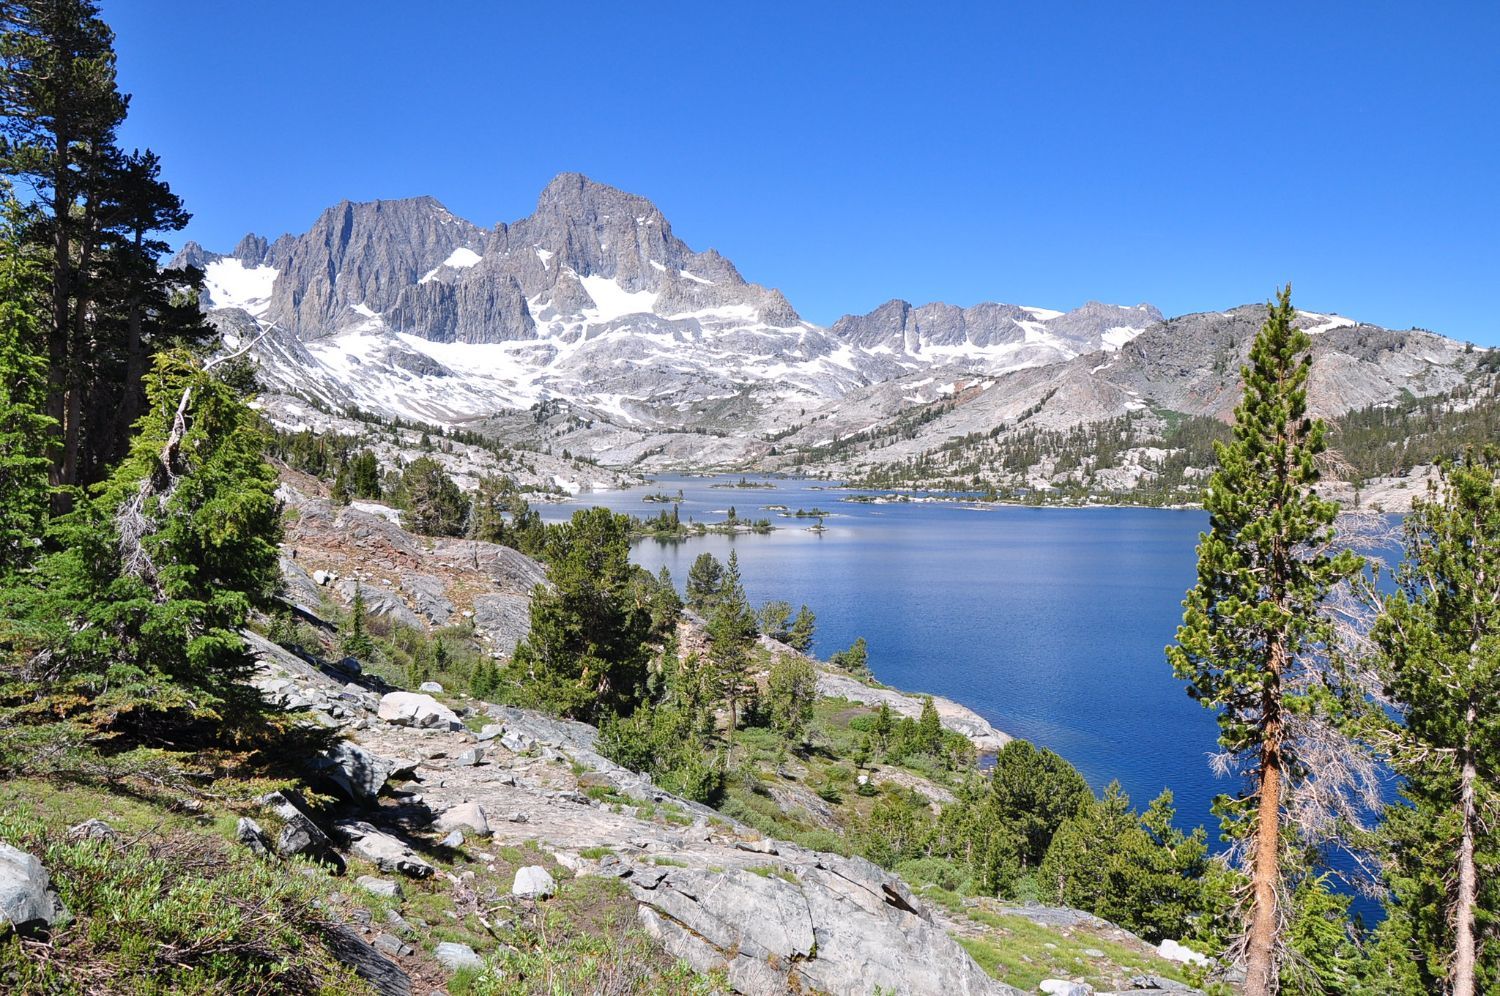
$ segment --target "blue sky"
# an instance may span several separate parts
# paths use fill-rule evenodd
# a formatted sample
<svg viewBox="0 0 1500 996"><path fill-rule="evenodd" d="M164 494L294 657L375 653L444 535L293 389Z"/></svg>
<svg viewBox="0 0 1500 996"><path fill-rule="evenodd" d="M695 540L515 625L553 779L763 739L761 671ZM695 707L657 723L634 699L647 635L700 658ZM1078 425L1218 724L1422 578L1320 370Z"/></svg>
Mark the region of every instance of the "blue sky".
<svg viewBox="0 0 1500 996"><path fill-rule="evenodd" d="M134 95L123 141L160 152L166 176L196 216L185 236L227 250L244 233L304 232L322 208L338 201L433 194L455 212L485 226L526 216L553 174L572 169L653 199L691 247L720 249L753 281L781 288L804 316L821 324L897 297L968 305L983 299L1067 309L1090 299L1154 303L1169 315L1262 300L1290 279L1298 306L1500 346L1500 4L1476 3L907 3L532 3L102 0L103 14L116 30L122 88Z"/></svg>

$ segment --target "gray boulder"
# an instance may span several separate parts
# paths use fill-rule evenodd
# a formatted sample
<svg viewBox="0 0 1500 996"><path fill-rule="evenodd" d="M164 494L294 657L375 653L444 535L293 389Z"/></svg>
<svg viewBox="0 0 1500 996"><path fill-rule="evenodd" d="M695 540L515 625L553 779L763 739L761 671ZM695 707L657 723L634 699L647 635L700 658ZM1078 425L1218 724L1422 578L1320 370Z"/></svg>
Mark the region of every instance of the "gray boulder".
<svg viewBox="0 0 1500 996"><path fill-rule="evenodd" d="M312 768L352 802L375 802L394 768L394 762L378 756L358 744L345 740L338 743L313 761Z"/></svg>
<svg viewBox="0 0 1500 996"><path fill-rule="evenodd" d="M23 933L48 928L64 913L51 890L49 874L40 861L32 855L6 844L0 843L0 928L12 928Z"/></svg>
<svg viewBox="0 0 1500 996"><path fill-rule="evenodd" d="M237 823L236 830L236 840L258 856L263 857L270 856L273 850L273 845L269 837L256 821L247 817L240 817Z"/></svg>
<svg viewBox="0 0 1500 996"><path fill-rule="evenodd" d="M363 875L356 878L356 885L365 891L375 895L387 898L400 899L403 894L400 884L396 880L383 879L372 876Z"/></svg>
<svg viewBox="0 0 1500 996"><path fill-rule="evenodd" d="M369 823L358 820L341 820L334 824L334 829L346 843L350 852L374 864L382 871L398 873L415 878L426 878L434 874L434 868L398 839L377 829Z"/></svg>
<svg viewBox="0 0 1500 996"><path fill-rule="evenodd" d="M484 964L483 959L468 945L452 942L442 942L437 945L433 952L435 959L451 972L466 968L483 968Z"/></svg>
<svg viewBox="0 0 1500 996"><path fill-rule="evenodd" d="M282 821L283 826L276 840L275 851L283 857L302 855L342 868L343 863L334 850L331 839L323 832L297 802L287 795L280 792L272 792L262 798L261 803Z"/></svg>
<svg viewBox="0 0 1500 996"><path fill-rule="evenodd" d="M512 895L539 899L548 897L554 894L556 886L552 877L543 867L534 865L520 868L516 873L513 882Z"/></svg>
<svg viewBox="0 0 1500 996"><path fill-rule="evenodd" d="M639 918L642 928L673 954L702 972L724 969L736 991L757 996L785 993L794 979L800 988L834 993L881 991L903 994L943 993L952 996L997 996L1019 992L990 978L905 891L904 883L866 861L819 854L815 864L797 864L783 876L762 876L741 868L722 872L661 867L626 880L642 907Z"/></svg>
<svg viewBox="0 0 1500 996"><path fill-rule="evenodd" d="M377 714L381 720L397 725L426 729L444 729L452 731L463 730L463 724L454 712L428 695L409 692L390 692L381 698Z"/></svg>
<svg viewBox="0 0 1500 996"><path fill-rule="evenodd" d="M440 831L469 830L481 836L488 836L492 832L485 811L477 801L467 801L453 807L444 812L434 824L436 829Z"/></svg>

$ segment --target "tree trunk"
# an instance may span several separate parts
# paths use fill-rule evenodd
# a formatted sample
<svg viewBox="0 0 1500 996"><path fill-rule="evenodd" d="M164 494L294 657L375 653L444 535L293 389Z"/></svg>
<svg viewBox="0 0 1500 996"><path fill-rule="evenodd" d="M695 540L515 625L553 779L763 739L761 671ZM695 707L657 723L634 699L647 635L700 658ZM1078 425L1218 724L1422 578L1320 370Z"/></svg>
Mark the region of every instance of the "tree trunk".
<svg viewBox="0 0 1500 996"><path fill-rule="evenodd" d="M1475 827L1476 813L1475 798L1476 766L1472 749L1467 743L1461 757L1460 803L1462 823L1458 860L1458 882L1454 916L1455 950L1452 971L1452 996L1474 996L1476 956L1475 927L1475 910L1477 887L1475 856ZM1465 717L1471 730L1476 720L1476 710L1471 700Z"/></svg>
<svg viewBox="0 0 1500 996"><path fill-rule="evenodd" d="M47 413L54 421L56 432L61 432L66 424L69 375L69 331L71 326L69 311L71 264L68 227L72 193L66 184L68 137L59 133L55 139L59 163L57 175L54 179L52 208L54 228L52 270L52 318L48 331L48 380ZM66 475L63 447L59 446L53 449L49 483L54 487L73 483ZM64 493L54 492L54 512L65 511L68 503Z"/></svg>
<svg viewBox="0 0 1500 996"><path fill-rule="evenodd" d="M1280 882L1280 818L1283 773L1281 751L1282 726L1280 677L1284 669L1284 650L1279 640L1273 640L1268 653L1269 678L1263 696L1257 824L1252 872L1252 899L1251 922L1246 945L1246 996L1269 996L1277 992L1279 980L1276 952L1279 935L1278 889Z"/></svg>

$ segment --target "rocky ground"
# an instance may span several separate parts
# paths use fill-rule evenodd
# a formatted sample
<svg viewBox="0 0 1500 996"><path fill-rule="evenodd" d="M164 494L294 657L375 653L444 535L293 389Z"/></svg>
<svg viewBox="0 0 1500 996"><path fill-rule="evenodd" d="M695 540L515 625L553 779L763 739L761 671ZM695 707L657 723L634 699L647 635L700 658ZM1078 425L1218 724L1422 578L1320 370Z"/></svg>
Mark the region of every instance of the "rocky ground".
<svg viewBox="0 0 1500 996"><path fill-rule="evenodd" d="M389 691L377 680L297 655L252 635L263 694L290 708L301 708L349 738L317 762L327 788L346 800L333 819L318 827L286 799L272 800L281 836L240 825L251 846L339 854L338 860L374 865L380 873L360 885L399 896L403 884L446 874L459 896L475 876L495 873L500 852L536 854L539 862L516 870L511 892L541 902L563 877L596 878L620 882L635 906L635 923L668 953L702 972L721 972L735 992L757 994L794 992L1003 994L1020 991L988 975L954 937L991 945L1005 935L983 911L945 910L926 901L898 878L867 862L772 840L706 807L672 796L596 753L593 727L444 693ZM1109 927L1154 973L1131 964L1078 966L1078 978L1168 986L1172 967L1127 933ZM455 964L492 954L483 944L445 947L417 929L400 942L412 952L405 959L371 948L398 970L425 963L418 952ZM469 920L510 900L479 896L470 904ZM372 923L360 937L377 941L389 932ZM1044 991L1082 993L1092 989L1053 987ZM392 915L411 927L398 901ZM440 872L446 863L469 871ZM1065 977L1057 985L1081 985Z"/></svg>

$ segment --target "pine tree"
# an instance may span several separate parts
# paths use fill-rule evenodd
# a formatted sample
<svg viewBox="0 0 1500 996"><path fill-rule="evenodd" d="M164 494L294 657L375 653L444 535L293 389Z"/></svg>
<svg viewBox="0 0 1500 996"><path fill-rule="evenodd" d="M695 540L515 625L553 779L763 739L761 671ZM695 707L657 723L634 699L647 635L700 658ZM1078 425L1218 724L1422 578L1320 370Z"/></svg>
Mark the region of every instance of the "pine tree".
<svg viewBox="0 0 1500 996"><path fill-rule="evenodd" d="M148 406L129 454L97 492L51 524L48 554L7 595L6 615L23 622L47 663L47 683L79 689L97 708L122 718L178 709L203 719L228 718L227 703L253 714L259 696L244 684L253 664L239 633L252 609L270 609L279 584L278 550L281 528L276 473L262 458L265 442L257 416L235 394L183 353L158 354L148 381Z"/></svg>
<svg viewBox="0 0 1500 996"><path fill-rule="evenodd" d="M941 754L944 736L940 719L931 696L924 696L918 724L917 737L917 750L936 756Z"/></svg>
<svg viewBox="0 0 1500 996"><path fill-rule="evenodd" d="M815 628L815 616L806 604L802 604L799 609L791 625L786 642L795 649L803 653L810 653L812 648Z"/></svg>
<svg viewBox="0 0 1500 996"><path fill-rule="evenodd" d="M781 655L769 671L767 692L771 714L772 727L788 741L798 741L813 715L813 709L817 696L817 674L810 661L801 656Z"/></svg>
<svg viewBox="0 0 1500 996"><path fill-rule="evenodd" d="M49 437L54 424L45 416L47 374L45 358L40 353L41 314L43 310L41 270L25 252L9 220L17 209L5 190L3 201L5 227L0 232L0 496L0 579L30 563L37 554L48 510Z"/></svg>
<svg viewBox="0 0 1500 996"><path fill-rule="evenodd" d="M469 500L440 464L430 457L419 457L404 470L402 477L402 491L408 514L405 524L416 533L434 536L460 536L464 534L469 515Z"/></svg>
<svg viewBox="0 0 1500 996"><path fill-rule="evenodd" d="M788 629L792 612L790 604L782 600L773 600L765 603L758 612L758 623L761 633L772 639L784 642L789 638Z"/></svg>
<svg viewBox="0 0 1500 996"><path fill-rule="evenodd" d="M868 664L868 646L864 637L857 637L847 650L837 652L830 657L829 662L832 666L861 678L869 676L870 672Z"/></svg>
<svg viewBox="0 0 1500 996"><path fill-rule="evenodd" d="M693 611L701 615L706 615L714 602L718 599L723 583L723 567L711 553L703 552L696 558L690 568L686 585L686 604Z"/></svg>
<svg viewBox="0 0 1500 996"><path fill-rule="evenodd" d="M196 305L201 272L161 270L156 263L168 247L152 233L181 230L189 217L160 176L158 158L148 151L125 155L116 144L116 131L126 115L127 98L117 90L112 36L92 0L18 0L0 5L0 110L5 140L0 152L0 172L22 179L37 195L27 223L27 238L46 258L48 307L43 321L49 382L46 411L62 441L53 452L52 483L68 485L99 480L128 447L130 431L143 399L142 388L150 352L203 340L209 334ZM54 499L60 509L71 503L70 491L55 491Z"/></svg>
<svg viewBox="0 0 1500 996"><path fill-rule="evenodd" d="M1442 466L1427 500L1415 502L1404 523L1405 556L1396 576L1398 590L1387 598L1372 630L1386 698L1398 715L1387 731L1393 765L1402 778L1403 804L1390 810L1384 832L1395 899L1413 930L1414 959L1426 985L1435 990L1447 982L1455 996L1491 991L1500 981L1500 945L1486 944L1500 915L1500 837L1496 819L1500 812L1500 480L1500 452L1491 449Z"/></svg>
<svg viewBox="0 0 1500 996"><path fill-rule="evenodd" d="M1065 760L1053 752L1022 740L1014 740L1004 746L997 754L989 776L990 793L987 803L990 819L1015 831L1023 842L1019 857L1025 867L1035 867L1043 858L1058 827L1094 798L1084 778Z"/></svg>
<svg viewBox="0 0 1500 996"><path fill-rule="evenodd" d="M367 662L372 658L374 651L373 643L366 630L366 605L362 590L362 584L356 581L354 594L340 648L345 655Z"/></svg>
<svg viewBox="0 0 1500 996"><path fill-rule="evenodd" d="M569 522L550 531L546 557L550 587L537 586L532 597L529 634L513 655L511 669L519 692L529 703L569 717L597 720L605 716L631 713L644 694L650 653L651 617L647 609L637 604L629 555L630 518L599 507L576 511Z"/></svg>
<svg viewBox="0 0 1500 996"><path fill-rule="evenodd" d="M1316 656L1331 634L1318 609L1331 586L1359 570L1360 560L1348 551L1329 556L1337 505L1316 495L1317 458L1324 448L1325 425L1307 415L1308 335L1295 328L1289 286L1279 294L1251 348L1249 364L1241 370L1245 394L1236 409L1232 442L1215 444L1219 466L1203 497L1211 522L1198 547L1198 582L1185 599L1184 619L1168 657L1178 678L1188 683L1189 695L1218 713L1221 747L1242 763L1250 781L1245 791L1222 807L1226 833L1249 842L1252 887L1246 927L1247 993L1257 996L1276 991L1285 878L1282 861L1282 814L1290 791L1306 774L1290 722L1321 705Z"/></svg>

